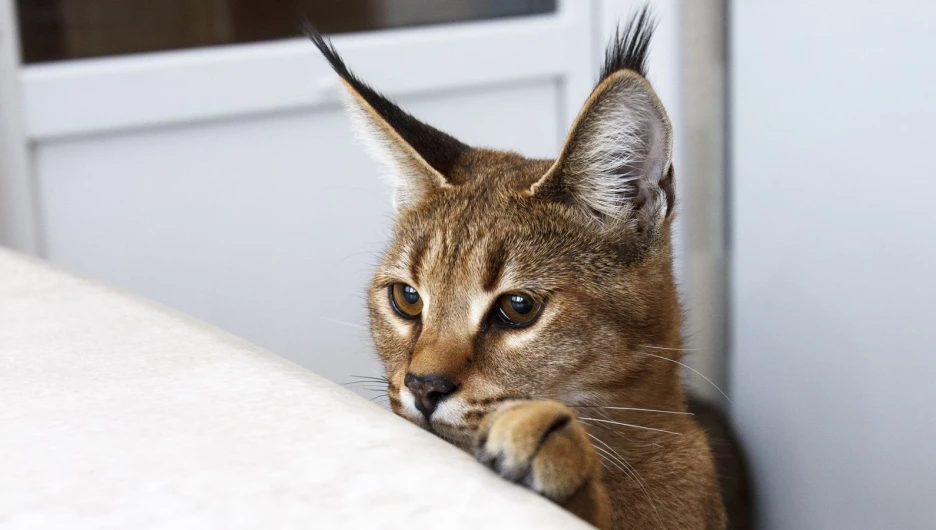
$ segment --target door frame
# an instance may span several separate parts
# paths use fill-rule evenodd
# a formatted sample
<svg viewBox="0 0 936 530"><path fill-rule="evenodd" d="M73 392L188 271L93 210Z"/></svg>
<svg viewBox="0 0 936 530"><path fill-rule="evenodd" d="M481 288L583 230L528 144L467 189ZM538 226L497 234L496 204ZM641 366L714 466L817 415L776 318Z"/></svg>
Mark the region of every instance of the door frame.
<svg viewBox="0 0 936 530"><path fill-rule="evenodd" d="M22 98L19 77L21 70L21 60L16 12L13 0L0 0L0 118L0 197L0 244L34 255L42 254L40 223L32 174L28 138L22 112Z"/></svg>

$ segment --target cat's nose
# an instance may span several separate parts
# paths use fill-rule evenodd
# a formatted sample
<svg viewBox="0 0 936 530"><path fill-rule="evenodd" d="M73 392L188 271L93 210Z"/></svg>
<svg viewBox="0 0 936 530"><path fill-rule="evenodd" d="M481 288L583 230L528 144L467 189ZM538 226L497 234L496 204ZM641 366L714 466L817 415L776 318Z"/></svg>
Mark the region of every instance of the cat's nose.
<svg viewBox="0 0 936 530"><path fill-rule="evenodd" d="M453 381L448 376L438 374L422 375L418 375L411 373L407 373L404 379L404 383L414 395L416 406L428 420L441 400L458 390L459 385Z"/></svg>

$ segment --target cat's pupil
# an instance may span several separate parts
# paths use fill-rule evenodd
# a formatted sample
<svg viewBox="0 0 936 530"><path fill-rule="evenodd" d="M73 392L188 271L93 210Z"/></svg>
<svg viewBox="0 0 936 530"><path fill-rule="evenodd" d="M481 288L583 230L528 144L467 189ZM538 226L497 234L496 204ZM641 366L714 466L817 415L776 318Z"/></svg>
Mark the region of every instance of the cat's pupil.
<svg viewBox="0 0 936 530"><path fill-rule="evenodd" d="M533 307L533 301L527 297L518 295L512 295L510 298L511 307L520 315L525 315L532 311Z"/></svg>
<svg viewBox="0 0 936 530"><path fill-rule="evenodd" d="M409 304L416 304L419 300L419 295L417 291L411 286L408 285L403 287L403 297L405 301Z"/></svg>

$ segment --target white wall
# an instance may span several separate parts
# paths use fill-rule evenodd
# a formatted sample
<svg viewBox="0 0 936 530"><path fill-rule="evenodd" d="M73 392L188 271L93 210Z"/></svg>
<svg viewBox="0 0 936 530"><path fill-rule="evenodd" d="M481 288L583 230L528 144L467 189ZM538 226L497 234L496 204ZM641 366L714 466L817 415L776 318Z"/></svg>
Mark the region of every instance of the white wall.
<svg viewBox="0 0 936 530"><path fill-rule="evenodd" d="M753 457L764 529L929 528L936 526L936 347L936 235L936 177L933 155L936 138L936 3L925 1L800 0L784 2L732 2L733 206L733 345L731 371L734 414Z"/></svg>

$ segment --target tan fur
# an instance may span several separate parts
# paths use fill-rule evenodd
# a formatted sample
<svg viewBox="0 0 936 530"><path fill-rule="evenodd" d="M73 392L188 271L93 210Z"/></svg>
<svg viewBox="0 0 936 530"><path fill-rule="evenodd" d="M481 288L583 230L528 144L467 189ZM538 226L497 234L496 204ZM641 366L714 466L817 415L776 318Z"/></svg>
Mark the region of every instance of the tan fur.
<svg viewBox="0 0 936 530"><path fill-rule="evenodd" d="M472 148L408 115L351 74L327 39L312 31L312 39L344 80L350 94L349 107L397 181L397 214L393 239L375 274L369 293L371 331L387 374L391 410L469 452L506 479L521 483L599 528L723 529L726 523L712 456L704 433L688 414L677 361L682 357L681 310L673 277L670 231L673 220L672 130L664 108L645 77L643 63L651 28L645 8L610 49L604 76L584 106L557 160L531 160L514 153ZM491 316L501 295L523 293L545 303L537 321L520 329L499 324ZM414 318L403 318L391 305L390 288L402 282L418 291L423 310ZM424 399L428 388L447 389L431 411Z"/></svg>
<svg viewBox="0 0 936 530"><path fill-rule="evenodd" d="M581 423L574 421L574 412L558 402L545 400L530 400L506 403L487 415L478 429L478 459L491 465L502 475L517 481L524 480L527 486L560 504L573 513L598 527L609 528L611 524L610 502L605 488L601 481L601 464Z"/></svg>
<svg viewBox="0 0 936 530"><path fill-rule="evenodd" d="M607 528L605 512L613 513L613 528L724 528L724 517L707 440L690 416L594 408L567 408L554 405L551 399L569 406L611 406L684 412L685 401L677 365L639 352L681 359L681 313L673 277L668 218L659 238L647 248L636 231L608 236L572 206L528 196L525 192L552 164L509 153L474 149L459 165L465 185L437 189L417 206L400 212L393 241L379 267L369 294L372 333L387 370L392 410L472 453L483 427L513 434L500 446L541 472L539 492L566 506L585 519ZM470 321L471 298L486 298L491 305L500 293L518 290L544 294L548 301L540 320L528 329L480 332L480 323ZM460 390L442 403L458 403L458 418L434 418L431 427L421 415L403 406L404 376L408 373L444 373L460 383ZM552 419L543 416L545 408L552 415L571 414L669 431L673 434L593 421L570 423L566 430L588 432L602 441L571 434L562 442L544 444L539 452L530 453L529 444ZM422 321L401 321L388 303L387 287L397 281L411 284L425 297ZM505 265L495 288L483 289L487 266L500 258ZM528 400L529 406L503 413L502 407L517 407L516 400ZM606 470L594 464L600 455Z"/></svg>

